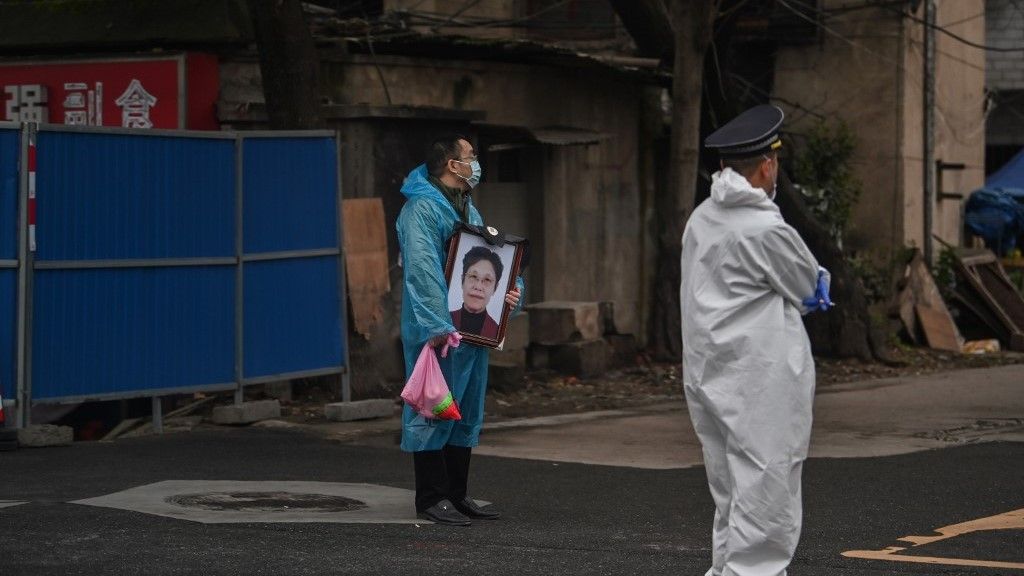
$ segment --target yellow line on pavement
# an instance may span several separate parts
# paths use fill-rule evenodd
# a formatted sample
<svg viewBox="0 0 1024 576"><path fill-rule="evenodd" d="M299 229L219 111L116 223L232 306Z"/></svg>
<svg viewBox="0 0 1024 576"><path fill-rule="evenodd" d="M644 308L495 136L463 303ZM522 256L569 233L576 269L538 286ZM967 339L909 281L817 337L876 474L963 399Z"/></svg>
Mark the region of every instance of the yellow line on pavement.
<svg viewBox="0 0 1024 576"><path fill-rule="evenodd" d="M897 539L912 544L911 548L974 532L1011 529L1024 530L1024 508L993 516L935 529L937 535L919 536L907 536ZM1013 562L991 561L969 559L903 555L898 553L908 548L896 546L892 546L882 550L858 550L843 552L844 557L865 559L963 566L1000 568L1024 570L1024 562Z"/></svg>

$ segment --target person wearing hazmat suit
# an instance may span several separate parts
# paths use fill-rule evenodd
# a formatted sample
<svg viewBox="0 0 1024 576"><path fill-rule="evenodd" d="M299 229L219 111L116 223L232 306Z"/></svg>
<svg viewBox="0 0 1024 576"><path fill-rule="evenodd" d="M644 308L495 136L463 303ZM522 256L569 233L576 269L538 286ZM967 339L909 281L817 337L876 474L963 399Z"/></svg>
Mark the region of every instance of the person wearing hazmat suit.
<svg viewBox="0 0 1024 576"><path fill-rule="evenodd" d="M470 143L461 136L443 136L434 141L428 150L426 163L415 168L405 179L401 191L407 199L396 222L403 272L403 297L401 319L401 332L407 378L410 374L425 343L439 349L456 330L449 312L445 274L446 243L460 222L480 226L484 223L472 200L471 191L480 181L482 170ZM408 405L404 406L401 449L413 453L416 488L415 506L419 516L438 523L452 525L469 525L472 518L495 519L500 514L491 507L480 507L467 494L471 449L478 444L482 422L488 374L488 349L465 343L449 350L446 357L438 356L441 371L461 411L462 420L454 421L425 418ZM505 301L518 309L523 281L517 277L516 288L505 294Z"/></svg>
<svg viewBox="0 0 1024 576"><path fill-rule="evenodd" d="M680 298L682 319L684 390L691 419L701 443L710 490L715 504L712 565L705 576L785 576L799 539L802 521L801 472L809 444L815 377L813 358L801 314L829 308L829 275L817 262L795 230L785 223L773 200L778 169L779 127L784 116L780 108L763 104L744 113L708 137L705 145L720 152L722 170L714 174L710 197L694 210L683 233Z"/></svg>

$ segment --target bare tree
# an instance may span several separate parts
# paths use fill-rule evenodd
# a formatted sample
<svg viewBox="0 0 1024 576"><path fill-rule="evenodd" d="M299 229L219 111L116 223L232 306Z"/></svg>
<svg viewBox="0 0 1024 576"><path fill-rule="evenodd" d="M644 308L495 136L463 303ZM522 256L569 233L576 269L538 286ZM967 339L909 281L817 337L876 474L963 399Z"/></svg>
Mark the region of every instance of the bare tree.
<svg viewBox="0 0 1024 576"><path fill-rule="evenodd" d="M673 58L675 40L668 12L662 0L608 0L633 39L641 56L663 59L669 61Z"/></svg>
<svg viewBox="0 0 1024 576"><path fill-rule="evenodd" d="M681 237L685 224L694 206L700 155L700 126L705 53L712 39L713 26L718 8L718 0L672 0L669 12L661 0L610 0L613 7L633 37L641 54L673 62L672 115L670 174L667 189L657 197L657 265L652 312L650 347L657 358L678 359L682 351L679 300Z"/></svg>
<svg viewBox="0 0 1024 576"><path fill-rule="evenodd" d="M738 111L736 99L727 88L730 84L720 78L711 94L720 96L717 102L702 102L705 55L712 41L727 40L713 37L712 30L721 7L719 0L671 0L671 18L662 0L609 0L636 43L641 55L673 62L673 105L669 184L657 199L658 235L657 273L652 312L651 350L660 358L679 359L681 351L679 300L681 233L694 206L699 153L701 111L714 111L712 117L732 118ZM777 201L786 219L803 237L812 251L831 272L833 280L833 300L842 304L827 314L810 315L805 323L816 353L892 361L880 330L872 327L863 287L847 262L843 253L805 205L785 174L781 174ZM726 5L732 21L745 0L735 0ZM728 61L721 61L714 67L720 74L730 68ZM670 53L664 50L669 33L674 37ZM719 54L729 53L728 47L716 44Z"/></svg>
<svg viewBox="0 0 1024 576"><path fill-rule="evenodd" d="M301 0L247 0L258 46L262 81L270 127L276 129L310 129L323 127L324 123L321 108L318 73L319 60L308 24L304 17Z"/></svg>
<svg viewBox="0 0 1024 576"><path fill-rule="evenodd" d="M787 222L797 230L819 262L830 271L832 278L830 297L838 305L827 313L812 314L805 317L805 324L815 353L841 357L855 357L867 360L877 359L887 363L893 362L892 356L879 329L872 326L866 297L862 286L848 262L844 253L836 244L830 231L816 219L804 202L799 191L793 186L785 172L780 172L776 200Z"/></svg>

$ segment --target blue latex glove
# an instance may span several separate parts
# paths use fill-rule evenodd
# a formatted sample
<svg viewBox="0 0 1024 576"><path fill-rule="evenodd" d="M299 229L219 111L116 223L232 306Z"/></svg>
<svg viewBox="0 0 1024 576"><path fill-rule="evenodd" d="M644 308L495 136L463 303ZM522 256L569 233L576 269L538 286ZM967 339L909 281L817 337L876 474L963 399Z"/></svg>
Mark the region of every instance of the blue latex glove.
<svg viewBox="0 0 1024 576"><path fill-rule="evenodd" d="M819 271L815 296L803 299L803 305L807 308L809 312L822 311L826 311L834 305L829 296L829 290L824 271Z"/></svg>

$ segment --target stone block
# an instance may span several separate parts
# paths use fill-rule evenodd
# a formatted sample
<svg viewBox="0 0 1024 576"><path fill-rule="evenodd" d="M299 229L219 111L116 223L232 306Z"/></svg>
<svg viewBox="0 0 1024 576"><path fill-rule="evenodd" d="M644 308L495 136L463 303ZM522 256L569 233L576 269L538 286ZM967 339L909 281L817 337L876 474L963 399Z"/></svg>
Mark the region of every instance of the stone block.
<svg viewBox="0 0 1024 576"><path fill-rule="evenodd" d="M21 447L36 447L67 446L72 444L74 436L73 428L66 426L46 425L31 425L18 430L17 435L19 443Z"/></svg>
<svg viewBox="0 0 1024 576"><path fill-rule="evenodd" d="M551 347L536 344L530 346L527 352L527 365L532 370L542 370L550 368L550 353Z"/></svg>
<svg viewBox="0 0 1024 576"><path fill-rule="evenodd" d="M240 424L248 424L266 419L277 418L281 417L281 408L278 400L262 400L224 406L215 407L212 414L212 419L215 424L227 425Z"/></svg>
<svg viewBox="0 0 1024 576"><path fill-rule="evenodd" d="M618 333L615 321L615 317L614 302L610 301L599 302L599 310L603 325L603 335Z"/></svg>
<svg viewBox="0 0 1024 576"><path fill-rule="evenodd" d="M368 399L356 401L326 404L324 408L324 415L328 420L341 422L385 418L395 415L398 407L392 399Z"/></svg>
<svg viewBox="0 0 1024 576"><path fill-rule="evenodd" d="M583 341L570 343L552 347L550 354L550 367L564 374L586 377L597 376L608 370L610 346L602 338Z"/></svg>
<svg viewBox="0 0 1024 576"><path fill-rule="evenodd" d="M549 345L558 345L572 342L598 339L605 333L599 304L595 302L582 302L553 301L534 304L529 307L530 319L530 343Z"/></svg>
<svg viewBox="0 0 1024 576"><path fill-rule="evenodd" d="M526 349L530 343L530 317L529 313L524 312L518 315L509 317L506 328L503 350L508 351Z"/></svg>
<svg viewBox="0 0 1024 576"><path fill-rule="evenodd" d="M514 364L525 367L527 362L527 351L524 347L520 349L506 350L491 350L489 353L489 364Z"/></svg>
<svg viewBox="0 0 1024 576"><path fill-rule="evenodd" d="M632 366L636 364L637 360L638 346L635 336L631 334L609 334L604 337L610 348L610 366Z"/></svg>
<svg viewBox="0 0 1024 576"><path fill-rule="evenodd" d="M498 392L510 392L522 389L525 385L525 369L523 365L506 362L491 362L489 365L488 389Z"/></svg>

